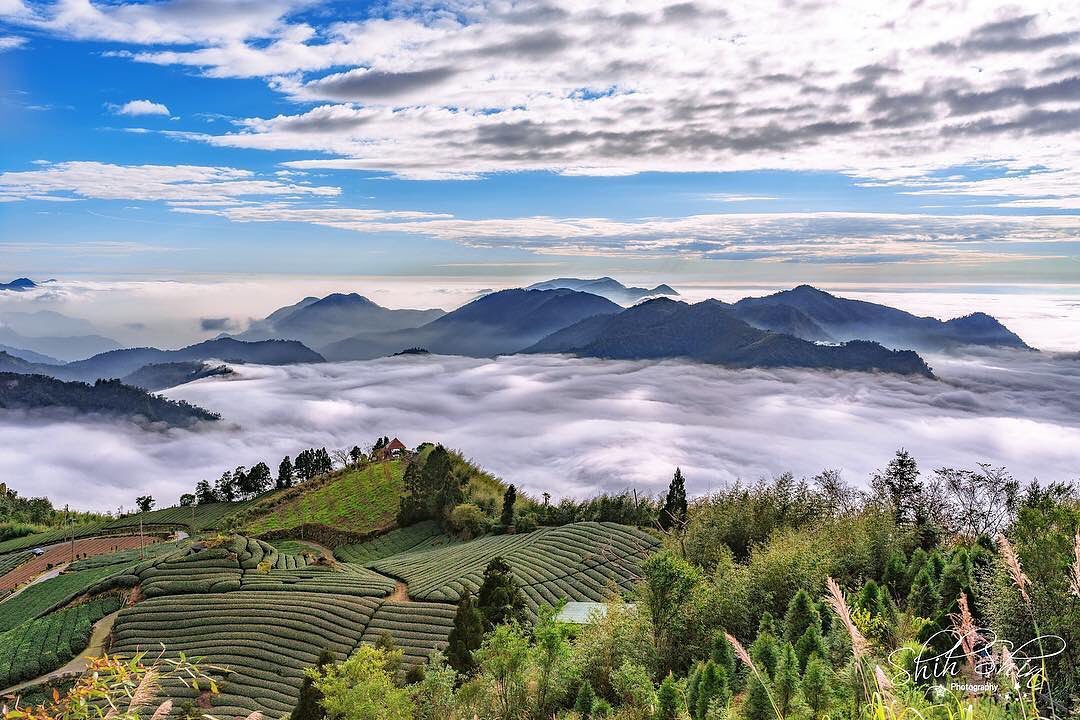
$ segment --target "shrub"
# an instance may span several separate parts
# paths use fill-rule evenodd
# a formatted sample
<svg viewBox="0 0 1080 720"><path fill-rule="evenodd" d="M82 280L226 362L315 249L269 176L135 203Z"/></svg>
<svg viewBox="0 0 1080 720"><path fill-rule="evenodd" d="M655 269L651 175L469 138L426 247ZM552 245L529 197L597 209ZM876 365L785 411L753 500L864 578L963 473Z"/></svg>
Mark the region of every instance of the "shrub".
<svg viewBox="0 0 1080 720"><path fill-rule="evenodd" d="M471 539L484 533L489 528L489 520L482 510L476 505L472 503L463 503L454 507L449 516L448 523L451 530L457 535L465 539Z"/></svg>

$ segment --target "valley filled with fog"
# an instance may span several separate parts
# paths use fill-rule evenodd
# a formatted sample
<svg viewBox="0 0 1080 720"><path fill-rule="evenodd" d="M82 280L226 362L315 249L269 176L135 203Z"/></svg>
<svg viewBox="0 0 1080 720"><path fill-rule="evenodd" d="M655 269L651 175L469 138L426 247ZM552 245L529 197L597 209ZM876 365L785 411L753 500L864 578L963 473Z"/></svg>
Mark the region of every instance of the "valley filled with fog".
<svg viewBox="0 0 1080 720"><path fill-rule="evenodd" d="M938 380L866 373L787 370L736 370L679 361L612 361L545 355L483 359L441 356L406 356L367 361L281 366L235 365L233 375L199 380L164 393L221 413L224 421L189 429L148 429L131 423L8 413L0 426L0 472L28 494L46 494L62 503L113 510L147 491L168 505L202 478L213 480L225 469L262 460L274 467L281 457L311 446L337 448L372 442L379 435L399 436L409 446L431 439L459 449L511 483L577 496L630 487L656 493L666 486L674 466L682 466L693 494L740 479L751 480L789 470L807 478L827 468L840 470L849 482L861 484L901 446L911 450L926 471L942 465L972 467L979 461L1006 466L1019 480L1073 480L1080 466L1080 359L1068 355L1019 351L983 351L976 354L927 356Z"/></svg>

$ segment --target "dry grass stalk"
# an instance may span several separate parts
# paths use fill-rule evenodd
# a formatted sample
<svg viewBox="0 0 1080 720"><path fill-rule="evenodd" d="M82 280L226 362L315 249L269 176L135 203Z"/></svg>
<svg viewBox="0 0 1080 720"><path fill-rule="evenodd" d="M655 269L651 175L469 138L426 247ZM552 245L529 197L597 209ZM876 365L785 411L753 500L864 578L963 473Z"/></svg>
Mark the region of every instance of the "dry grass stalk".
<svg viewBox="0 0 1080 720"><path fill-rule="evenodd" d="M894 686L891 680L883 670L880 665L875 665L874 674L875 681L882 698L885 702L891 705L894 701Z"/></svg>
<svg viewBox="0 0 1080 720"><path fill-rule="evenodd" d="M1019 559L1013 547L1004 534L999 534L997 540L998 545L1007 569L1025 602L1030 605L1031 601L1027 591L1029 580L1023 572Z"/></svg>
<svg viewBox="0 0 1080 720"><path fill-rule="evenodd" d="M857 661L869 654L869 644L853 621L852 617L842 590L833 578L829 577L826 583L828 592L826 600L838 617L848 634L852 645L852 652L854 657Z"/></svg>
<svg viewBox="0 0 1080 720"><path fill-rule="evenodd" d="M1070 583L1071 591L1080 598L1080 532L1077 532L1074 539L1074 561L1070 569Z"/></svg>
<svg viewBox="0 0 1080 720"><path fill-rule="evenodd" d="M952 622L952 631L960 643L971 670L974 671L976 664L975 651L975 644L979 636L969 605L966 593L961 592L958 600L959 612L949 616Z"/></svg>
<svg viewBox="0 0 1080 720"><path fill-rule="evenodd" d="M784 720L783 716L773 699L772 694L769 688L768 679L758 670L751 657L742 644L733 636L725 631L724 636L733 649L736 655L751 671L764 688L777 720Z"/></svg>
<svg viewBox="0 0 1080 720"><path fill-rule="evenodd" d="M134 710L140 707L148 706L158 691L158 682L159 672L152 668L147 670L132 696L129 705L129 711Z"/></svg>
<svg viewBox="0 0 1080 720"><path fill-rule="evenodd" d="M173 705L172 700L167 700L160 705L159 706L152 716L150 720L164 720L171 712Z"/></svg>

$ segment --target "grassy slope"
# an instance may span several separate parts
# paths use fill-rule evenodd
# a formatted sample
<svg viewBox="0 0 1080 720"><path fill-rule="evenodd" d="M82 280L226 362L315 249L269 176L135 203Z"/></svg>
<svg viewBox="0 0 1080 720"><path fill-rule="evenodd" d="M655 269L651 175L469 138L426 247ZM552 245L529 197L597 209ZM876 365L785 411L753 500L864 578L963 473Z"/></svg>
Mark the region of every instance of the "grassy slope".
<svg viewBox="0 0 1080 720"><path fill-rule="evenodd" d="M356 532L366 532L382 529L392 525L399 507L399 501L403 488L404 463L400 461L371 464L363 468L344 471L280 504L270 507L267 512L248 522L243 529L243 533L253 535L273 530L295 528L305 523L326 525L338 529Z"/></svg>

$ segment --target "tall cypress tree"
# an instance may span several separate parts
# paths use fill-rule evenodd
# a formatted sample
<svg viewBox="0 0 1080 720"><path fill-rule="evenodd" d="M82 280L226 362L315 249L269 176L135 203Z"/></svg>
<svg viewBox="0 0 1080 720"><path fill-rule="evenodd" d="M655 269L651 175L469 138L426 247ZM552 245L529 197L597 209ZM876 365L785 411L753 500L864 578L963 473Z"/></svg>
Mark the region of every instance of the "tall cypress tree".
<svg viewBox="0 0 1080 720"><path fill-rule="evenodd" d="M792 709L799 689L800 676L798 659L794 649L790 643L784 643L772 685L774 699L781 716L787 717Z"/></svg>
<svg viewBox="0 0 1080 720"><path fill-rule="evenodd" d="M585 680L582 684L576 697L574 705L575 710L583 720L590 720L594 703L596 702L596 696L589 681Z"/></svg>
<svg viewBox="0 0 1080 720"><path fill-rule="evenodd" d="M700 680L697 690L694 706L690 708L696 720L705 720L711 703L716 702L722 705L726 704L729 698L729 689L726 673L711 660L705 664L701 673Z"/></svg>
<svg viewBox="0 0 1080 720"><path fill-rule="evenodd" d="M688 506L684 478L681 469L677 467L667 493L659 518L660 527L665 530L685 524L688 512Z"/></svg>
<svg viewBox="0 0 1080 720"><path fill-rule="evenodd" d="M657 705L656 720L679 720L681 713L682 697L674 677L669 673L660 686L657 696Z"/></svg>
<svg viewBox="0 0 1080 720"><path fill-rule="evenodd" d="M454 619L453 627L448 638L449 644L447 650L447 662L453 669L462 674L467 674L471 672L475 665L472 655L482 644L484 631L483 624L483 619L470 594L466 593L459 602Z"/></svg>
<svg viewBox="0 0 1080 720"><path fill-rule="evenodd" d="M790 643L796 643L812 625L820 630L821 619L815 603L807 591L800 589L793 597L787 609L784 621L784 638Z"/></svg>
<svg viewBox="0 0 1080 720"><path fill-rule="evenodd" d="M506 490L504 494L501 515L501 524L506 527L514 526L514 508L516 500L516 488L512 483Z"/></svg>
<svg viewBox="0 0 1080 720"><path fill-rule="evenodd" d="M511 622L523 622L525 618L525 597L516 583L510 566L499 556L489 562L484 571L482 583L478 593L478 608L483 619L485 630L490 630L499 625Z"/></svg>

